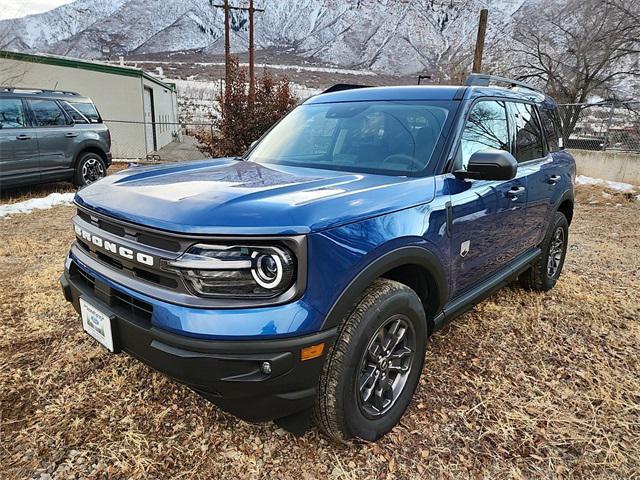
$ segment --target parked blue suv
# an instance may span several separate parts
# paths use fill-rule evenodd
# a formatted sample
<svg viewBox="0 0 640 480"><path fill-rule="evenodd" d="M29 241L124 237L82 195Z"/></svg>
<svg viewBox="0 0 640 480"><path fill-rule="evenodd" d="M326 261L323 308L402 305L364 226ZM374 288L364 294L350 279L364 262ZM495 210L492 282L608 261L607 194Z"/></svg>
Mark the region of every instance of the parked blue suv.
<svg viewBox="0 0 640 480"><path fill-rule="evenodd" d="M155 369L183 383L222 408L250 421L272 420L294 432L303 432L312 418L331 438L376 440L396 425L410 402L421 373L428 336L497 289L518 278L527 289L543 291L553 288L562 270L573 209L574 160L563 147L555 102L541 93L512 80L473 75L466 86L359 87L339 85L303 103L272 128L242 157L130 169L110 176L77 192L74 228L77 237L69 253L61 281L65 296L80 314L84 329L112 352L125 351ZM493 85L506 80L507 88Z"/></svg>

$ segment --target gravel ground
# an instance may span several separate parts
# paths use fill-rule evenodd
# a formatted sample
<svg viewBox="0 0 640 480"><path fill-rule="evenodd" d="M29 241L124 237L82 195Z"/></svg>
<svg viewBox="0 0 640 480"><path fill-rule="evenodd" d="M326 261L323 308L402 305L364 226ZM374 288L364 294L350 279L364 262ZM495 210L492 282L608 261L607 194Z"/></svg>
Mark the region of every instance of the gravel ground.
<svg viewBox="0 0 640 480"><path fill-rule="evenodd" d="M75 210L68 206L0 219L0 279L0 478L263 478L300 479L323 478L640 478L640 204L623 195L585 186L579 192L565 271L555 290L545 294L527 293L516 287L505 288L430 339L424 372L414 400L399 426L377 444L333 445L314 429L301 437L292 436L272 424L249 424L224 413L186 389L124 355L109 355L82 332L76 313L64 300L57 282L67 249L73 237L69 222ZM28 194L4 195L3 201L14 201Z"/></svg>

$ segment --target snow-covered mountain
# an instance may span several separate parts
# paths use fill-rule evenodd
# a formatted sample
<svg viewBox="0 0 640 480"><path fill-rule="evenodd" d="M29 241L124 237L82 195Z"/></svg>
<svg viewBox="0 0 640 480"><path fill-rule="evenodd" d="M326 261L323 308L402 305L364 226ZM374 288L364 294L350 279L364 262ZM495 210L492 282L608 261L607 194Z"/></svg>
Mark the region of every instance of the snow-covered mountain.
<svg viewBox="0 0 640 480"><path fill-rule="evenodd" d="M537 0L256 0L256 6L266 10L256 14L256 47L287 49L292 53L351 68L364 68L389 73L404 74L434 68L441 62L462 51L468 52L475 36L479 9L490 8L489 38L502 35L522 7ZM223 11L211 6L209 0L79 0L43 14L12 20L0 21L0 40L6 48L14 50L48 52L83 58L99 58L102 46L109 45L112 52L127 54L155 53L193 50L216 54L223 51ZM232 11L233 51L245 51L247 46L247 13ZM231 0L231 5L244 5L243 0Z"/></svg>

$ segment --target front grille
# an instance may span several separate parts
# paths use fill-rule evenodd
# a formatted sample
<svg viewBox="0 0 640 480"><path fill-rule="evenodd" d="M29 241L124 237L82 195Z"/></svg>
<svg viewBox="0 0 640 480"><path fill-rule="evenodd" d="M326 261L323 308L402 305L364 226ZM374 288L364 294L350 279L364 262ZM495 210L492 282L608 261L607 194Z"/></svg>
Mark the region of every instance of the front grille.
<svg viewBox="0 0 640 480"><path fill-rule="evenodd" d="M179 242L161 236L155 235L144 230L128 225L126 227L115 222L99 217L95 217L83 210L77 208L77 213L80 218L89 223L96 226L101 229L120 237L136 241L142 244L165 250L172 252L180 252L181 246Z"/></svg>
<svg viewBox="0 0 640 480"><path fill-rule="evenodd" d="M120 259L113 257L93 248L84 239L77 237L77 244L91 257L116 270L127 272L133 276L144 281L172 289L177 289L179 285L177 279L146 269L136 266L126 266Z"/></svg>
<svg viewBox="0 0 640 480"><path fill-rule="evenodd" d="M109 288L107 293L103 289L98 293L96 289L96 282L95 277L77 266L75 262L72 262L69 271L71 278L75 281L81 283L86 286L109 305L115 309L121 309L133 317L145 321L150 321L153 313L153 308L151 304L137 299L129 295L114 288Z"/></svg>

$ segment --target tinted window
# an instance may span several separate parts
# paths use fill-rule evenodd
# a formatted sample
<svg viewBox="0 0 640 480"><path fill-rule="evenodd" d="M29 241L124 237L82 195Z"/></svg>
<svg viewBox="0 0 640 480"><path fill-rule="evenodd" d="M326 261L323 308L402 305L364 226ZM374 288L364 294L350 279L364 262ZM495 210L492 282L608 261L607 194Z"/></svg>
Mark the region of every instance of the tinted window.
<svg viewBox="0 0 640 480"><path fill-rule="evenodd" d="M472 154L476 152L491 149L496 149L509 151L509 138L507 116L506 108L504 102L492 101L480 101L473 106L466 123L462 135L460 152L458 158L456 169L460 168L465 169Z"/></svg>
<svg viewBox="0 0 640 480"><path fill-rule="evenodd" d="M65 110L76 123L99 123L100 119L99 115L94 104L82 102L65 102L61 102Z"/></svg>
<svg viewBox="0 0 640 480"><path fill-rule="evenodd" d="M355 102L328 104L302 105L285 117L256 147L248 157L253 161L264 163L275 163L352 171L366 171L401 175L424 170L429 164L449 112L450 102L406 102L381 101L377 102Z"/></svg>
<svg viewBox="0 0 640 480"><path fill-rule="evenodd" d="M561 131L559 121L557 114L554 110L546 109L539 109L540 118L542 123L543 130L546 136L548 147L551 152L558 151L562 146L562 142Z"/></svg>
<svg viewBox="0 0 640 480"><path fill-rule="evenodd" d="M0 99L0 129L17 128L26 127L26 119L22 102L20 99L12 99L7 98L3 99Z"/></svg>
<svg viewBox="0 0 640 480"><path fill-rule="evenodd" d="M543 139L539 124L533 106L529 104L517 103L513 103L516 126L516 158L518 162L525 162L531 160L540 158L544 156Z"/></svg>
<svg viewBox="0 0 640 480"><path fill-rule="evenodd" d="M66 125L68 122L63 111L55 101L49 100L31 100L30 104L34 114L36 122L36 126L49 126Z"/></svg>

